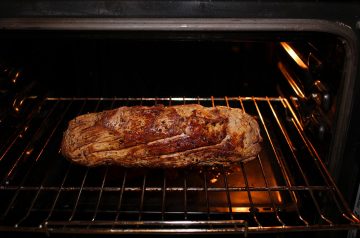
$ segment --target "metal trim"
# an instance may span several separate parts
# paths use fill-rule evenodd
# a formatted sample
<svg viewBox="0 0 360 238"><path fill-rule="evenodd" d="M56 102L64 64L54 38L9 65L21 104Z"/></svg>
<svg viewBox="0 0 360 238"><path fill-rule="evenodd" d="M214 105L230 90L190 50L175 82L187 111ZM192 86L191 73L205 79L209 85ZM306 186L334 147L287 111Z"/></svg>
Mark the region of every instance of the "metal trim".
<svg viewBox="0 0 360 238"><path fill-rule="evenodd" d="M0 29L7 30L102 30L122 30L127 31L131 30L148 31L203 31L207 30L212 31L300 31L311 31L333 33L341 36L345 38L354 37L351 27L341 22L334 22L326 20L310 19L252 19L224 18L0 18Z"/></svg>

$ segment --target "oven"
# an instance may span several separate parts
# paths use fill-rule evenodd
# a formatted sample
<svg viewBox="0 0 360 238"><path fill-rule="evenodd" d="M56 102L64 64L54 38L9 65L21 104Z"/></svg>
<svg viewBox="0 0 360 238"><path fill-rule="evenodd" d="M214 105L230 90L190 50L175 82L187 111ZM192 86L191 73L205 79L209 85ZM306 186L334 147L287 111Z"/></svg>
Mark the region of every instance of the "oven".
<svg viewBox="0 0 360 238"><path fill-rule="evenodd" d="M30 2L14 1L0 3L0 135L0 230L2 234L13 236L59 235L63 236L103 234L114 235L197 235L288 236L305 235L355 237L360 224L358 216L359 156L358 102L359 98L359 19L360 4L353 2L326 2L310 1L289 3L281 1L149 1L35 1ZM92 168L73 164L62 156L60 146L63 134L70 120L79 115L135 105L151 106L158 104L169 106L188 104L199 104L207 107L222 106L239 108L255 117L259 124L263 139L262 150L256 159L227 166L197 167L174 169L125 168L107 165Z"/></svg>

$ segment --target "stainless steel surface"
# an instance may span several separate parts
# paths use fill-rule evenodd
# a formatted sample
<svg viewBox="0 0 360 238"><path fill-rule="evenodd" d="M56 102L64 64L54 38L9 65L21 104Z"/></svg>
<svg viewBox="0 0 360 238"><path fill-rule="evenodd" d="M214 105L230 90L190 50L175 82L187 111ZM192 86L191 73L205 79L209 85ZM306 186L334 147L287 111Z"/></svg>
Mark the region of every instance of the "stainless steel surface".
<svg viewBox="0 0 360 238"><path fill-rule="evenodd" d="M360 228L360 221L350 210L342 197L313 145L305 133L289 102L284 98L253 97L193 98L46 98L42 103L34 103L33 113L23 122L22 127L9 136L9 143L0 149L0 194L2 198L0 227L1 231L20 231L56 233L167 233L238 233L317 230L332 230ZM66 128L67 122L79 114L110 109L121 106L162 104L167 105L188 104L199 103L205 106L214 106L218 105L241 108L258 119L263 137L262 151L257 158L249 162L236 164L232 167L192 168L174 170L148 169L129 169L113 166L105 166L94 168L83 167L69 163L60 153L61 134ZM336 213L329 213L326 208L331 206ZM41 100L36 97L29 97L28 101Z"/></svg>

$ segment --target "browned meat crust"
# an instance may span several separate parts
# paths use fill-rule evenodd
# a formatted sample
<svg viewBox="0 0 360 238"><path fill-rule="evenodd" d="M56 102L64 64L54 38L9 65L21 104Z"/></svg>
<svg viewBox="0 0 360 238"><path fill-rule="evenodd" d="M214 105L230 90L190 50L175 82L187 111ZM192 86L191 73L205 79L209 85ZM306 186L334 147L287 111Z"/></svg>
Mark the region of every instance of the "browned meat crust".
<svg viewBox="0 0 360 238"><path fill-rule="evenodd" d="M254 118L239 109L223 107L217 107L209 108L194 104L192 105L171 106L167 107L161 106L144 107L146 106L122 107L112 110L78 116L69 122L68 128L64 134L61 148L62 154L70 160L81 165L92 166L107 164L115 164L127 167L143 167L172 168L196 165L228 165L234 162L243 161L255 158L260 151L261 138L258 124Z"/></svg>

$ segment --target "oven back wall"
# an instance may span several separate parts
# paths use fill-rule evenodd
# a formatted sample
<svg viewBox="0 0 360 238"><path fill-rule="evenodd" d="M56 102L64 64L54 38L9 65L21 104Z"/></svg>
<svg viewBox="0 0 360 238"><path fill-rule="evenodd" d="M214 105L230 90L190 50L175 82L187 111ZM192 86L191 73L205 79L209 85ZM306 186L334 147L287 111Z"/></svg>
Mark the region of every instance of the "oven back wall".
<svg viewBox="0 0 360 238"><path fill-rule="evenodd" d="M2 51L1 56L3 60L22 69L24 76L31 80L35 80L43 87L47 88L53 96L110 97L123 97L132 96L136 97L171 96L220 96L224 95L237 96L265 95L270 96L275 95L276 69L276 63L272 56L273 43L249 42L229 42L182 40L175 41L153 40L95 39L84 38L48 39L29 39L7 39L2 41Z"/></svg>

